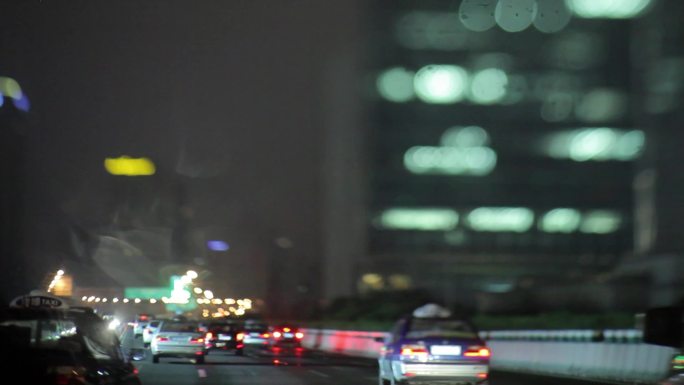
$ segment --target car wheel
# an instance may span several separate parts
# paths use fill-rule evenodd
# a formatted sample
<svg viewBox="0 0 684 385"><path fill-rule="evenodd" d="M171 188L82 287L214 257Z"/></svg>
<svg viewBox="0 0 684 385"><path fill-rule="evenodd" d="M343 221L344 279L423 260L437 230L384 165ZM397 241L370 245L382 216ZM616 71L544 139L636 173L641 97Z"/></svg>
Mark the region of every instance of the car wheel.
<svg viewBox="0 0 684 385"><path fill-rule="evenodd" d="M159 363L159 359L160 359L158 355L153 355L152 358L153 363Z"/></svg>
<svg viewBox="0 0 684 385"><path fill-rule="evenodd" d="M199 356L195 358L195 363L198 364L204 364L205 362L205 357L203 356Z"/></svg>
<svg viewBox="0 0 684 385"><path fill-rule="evenodd" d="M235 351L235 355L238 356L243 356L244 354L244 353L243 349L239 349Z"/></svg>

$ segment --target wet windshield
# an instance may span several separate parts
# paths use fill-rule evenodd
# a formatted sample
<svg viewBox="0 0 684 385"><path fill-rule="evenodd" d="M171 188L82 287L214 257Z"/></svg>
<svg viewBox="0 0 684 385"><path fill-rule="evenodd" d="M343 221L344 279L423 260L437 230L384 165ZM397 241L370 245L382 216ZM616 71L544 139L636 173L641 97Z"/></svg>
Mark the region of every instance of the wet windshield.
<svg viewBox="0 0 684 385"><path fill-rule="evenodd" d="M71 319L0 318L0 334L34 352L40 346L79 347L88 357L67 365L44 356L18 357L15 361L40 362L46 377L29 383L183 385L197 382L254 385L413 385L437 382L477 385L542 385L568 378L580 385L598 381L655 384L684 373L684 235L684 0L135 0L98 2L86 0L0 0L0 304L13 309L88 314L107 320L91 331ZM10 304L27 294L35 301ZM123 353L112 352L109 343L119 344ZM10 343L0 353L12 357Z"/></svg>

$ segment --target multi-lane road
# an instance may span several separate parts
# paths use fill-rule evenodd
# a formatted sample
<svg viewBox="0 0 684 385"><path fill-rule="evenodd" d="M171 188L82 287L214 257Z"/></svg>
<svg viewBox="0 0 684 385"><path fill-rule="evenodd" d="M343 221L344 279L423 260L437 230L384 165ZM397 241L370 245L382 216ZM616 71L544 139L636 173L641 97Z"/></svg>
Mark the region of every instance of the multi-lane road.
<svg viewBox="0 0 684 385"><path fill-rule="evenodd" d="M377 385L377 365L373 360L346 357L311 351L306 351L299 355L248 352L245 356L239 357L223 352L213 352L207 356L204 364L196 365L190 359L170 358L163 359L157 364L152 363L148 350L146 359L136 362L143 385L313 385ZM498 372L492 372L490 380L490 385L590 385L595 383L564 379ZM133 346L140 347L143 342L134 339L130 330L126 330L121 338L125 350Z"/></svg>

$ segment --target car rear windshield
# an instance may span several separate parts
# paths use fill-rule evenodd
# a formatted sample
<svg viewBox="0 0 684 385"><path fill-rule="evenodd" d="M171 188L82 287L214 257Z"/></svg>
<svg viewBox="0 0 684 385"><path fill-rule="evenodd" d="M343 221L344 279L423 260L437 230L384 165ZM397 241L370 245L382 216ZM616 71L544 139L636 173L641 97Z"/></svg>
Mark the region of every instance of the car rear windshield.
<svg viewBox="0 0 684 385"><path fill-rule="evenodd" d="M155 328L159 326L160 322L161 321L153 321L151 322L150 322L149 326Z"/></svg>
<svg viewBox="0 0 684 385"><path fill-rule="evenodd" d="M161 331L168 332L178 332L193 333L198 332L198 326L193 323L188 323L172 322L170 323L164 322L161 327Z"/></svg>
<svg viewBox="0 0 684 385"><path fill-rule="evenodd" d="M408 331L406 335L407 338L422 338L434 336L437 337L451 337L475 339L477 335L474 329L467 322L457 320L424 319L414 319L411 323Z"/></svg>

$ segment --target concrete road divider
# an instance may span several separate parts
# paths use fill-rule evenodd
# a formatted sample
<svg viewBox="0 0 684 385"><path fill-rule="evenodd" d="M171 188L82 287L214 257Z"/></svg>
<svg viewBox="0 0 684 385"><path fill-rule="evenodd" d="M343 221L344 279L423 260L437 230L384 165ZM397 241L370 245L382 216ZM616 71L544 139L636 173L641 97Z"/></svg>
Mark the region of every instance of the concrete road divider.
<svg viewBox="0 0 684 385"><path fill-rule="evenodd" d="M628 383L653 383L667 376L673 355L677 353L676 349L645 344L641 340L641 333L636 330L557 330L553 331L528 330L524 331L481 331L481 337L486 340L492 351L491 365L493 369L597 380L604 380ZM378 337L386 337L386 333L380 332L335 330L323 329L306 329L303 343L304 347L330 352L358 357L377 358L383 344L374 340Z"/></svg>

